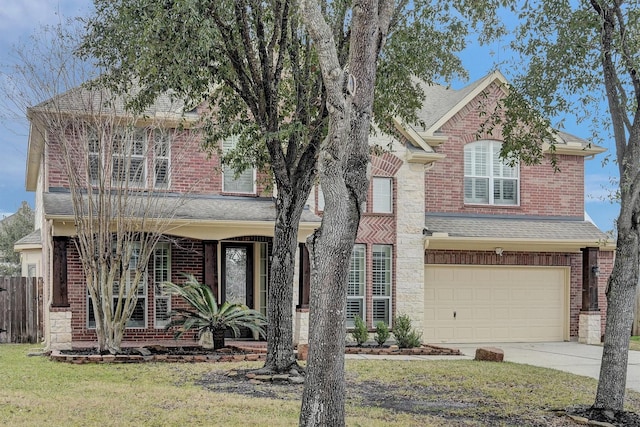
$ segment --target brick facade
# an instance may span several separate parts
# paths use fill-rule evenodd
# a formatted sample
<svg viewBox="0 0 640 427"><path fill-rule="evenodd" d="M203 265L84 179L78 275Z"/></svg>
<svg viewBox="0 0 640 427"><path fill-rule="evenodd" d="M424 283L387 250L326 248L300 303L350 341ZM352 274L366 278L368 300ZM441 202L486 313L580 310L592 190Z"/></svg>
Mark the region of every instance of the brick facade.
<svg viewBox="0 0 640 427"><path fill-rule="evenodd" d="M268 174L261 172L256 175L256 194L235 193L223 192L223 176L221 172L221 166L218 156L207 152L202 149L202 137L196 130L169 130L173 134L170 156L170 188L153 188L153 176L154 154L153 143L149 138L145 158L146 182L145 187L154 191L196 195L201 194L209 195L268 196ZM56 141L52 139L47 146L47 164L45 172L46 192L51 188L69 188L68 175L66 171L65 162L61 159L62 150ZM85 157L79 156L76 170L80 171L84 169L84 160L79 161Z"/></svg>
<svg viewBox="0 0 640 427"><path fill-rule="evenodd" d="M447 157L435 163L433 168L425 174L426 191L425 208L427 212L478 214L554 216L582 217L584 213L584 158L579 156L557 155L557 164L560 170L555 172L548 155L539 165L520 165L520 198L518 206L505 206L473 205L464 203L464 145L481 139L501 141L502 135L498 129L492 131L492 134L477 132L487 117L479 114L478 108L487 107L487 100L483 96L479 96L450 120L442 128L442 133L448 136L447 141L434 149ZM502 90L494 83L487 89L491 95L499 94ZM489 95L488 100L494 99Z"/></svg>
<svg viewBox="0 0 640 427"><path fill-rule="evenodd" d="M365 245L365 309L367 326L373 328L372 261L373 245L390 245L392 249L392 274L391 315L408 314L417 330L423 330L425 305L425 264L531 266L561 266L570 268L569 317L569 335L577 338L582 300L582 256L575 252L507 252L501 257L490 251L464 250L425 250L424 234L425 212L437 213L578 218L584 215L584 156L557 155L557 164L560 170L556 173L547 156L539 165L519 167L519 202L517 206L464 204L464 146L480 139L501 141L500 129L478 134L487 117L479 114L479 110L491 111L504 93L502 86L494 81L485 91L459 110L438 130L439 136L446 135L446 140L434 148L436 154L445 156L431 164L429 160L411 160L407 140L402 142L380 133L371 138L371 143L384 148L385 152L371 157L371 177L392 178L392 213L373 213L373 186L369 188L367 204L359 226L356 243ZM194 130L175 132L171 150L170 187L156 191L200 195L233 195L250 197L271 195L266 174L257 174L256 194L224 194L220 161L215 153L207 153L201 150L202 139ZM76 248L72 240L67 247L67 261L69 309L48 308L66 326L68 309L73 313L70 320L72 341L95 341L95 332L87 327L87 290ZM183 282L182 273L193 274L199 282L204 280L204 244L201 240L182 238L171 241L171 281ZM147 326L143 328L127 328L124 335L126 341L172 340L173 334L154 327L154 292L150 265L147 290ZM44 184L40 191L69 187L68 178L53 141L47 145L41 178ZM598 280L599 300L603 332L606 309L605 289L608 277L613 267L613 252L600 251L598 257L600 275ZM302 307L293 321L297 337L305 342L308 314ZM154 147L148 147L146 189L152 189ZM272 238L261 236L237 236L233 241L254 242L269 242ZM318 212L318 191L316 187L310 197L310 206ZM298 264L296 264L296 277L294 281L294 302L298 300ZM180 298L172 297L172 308L185 304ZM184 338L194 338L193 333ZM411 150L420 151L415 145Z"/></svg>
<svg viewBox="0 0 640 427"><path fill-rule="evenodd" d="M68 256L67 263L69 298L70 308L73 314L71 324L73 341L96 341L95 330L87 327L87 313L88 293L77 250L74 243L70 242L68 246ZM188 239L180 239L180 245L171 244L171 282L180 283L184 281L183 273L194 275L198 281L202 281L203 263L203 253L202 242ZM124 335L124 341L134 341L169 340L173 339L173 331L166 331L161 328L156 328L154 324L154 291L152 278L153 272L152 263L150 260L147 278L147 328L126 328ZM172 308L189 308L185 301L175 296L171 300ZM183 339L194 339L194 333L184 334Z"/></svg>

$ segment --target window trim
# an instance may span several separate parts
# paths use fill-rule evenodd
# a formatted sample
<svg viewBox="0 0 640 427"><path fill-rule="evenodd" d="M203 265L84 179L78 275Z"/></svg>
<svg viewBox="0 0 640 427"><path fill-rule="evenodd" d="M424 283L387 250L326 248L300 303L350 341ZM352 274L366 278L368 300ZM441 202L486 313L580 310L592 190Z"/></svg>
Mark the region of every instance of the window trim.
<svg viewBox="0 0 640 427"><path fill-rule="evenodd" d="M372 304L372 322L374 327L377 322L381 320L385 322L390 327L392 327L393 312L393 308L392 304L393 300L392 296L393 292L393 245L387 244L373 244L371 253L372 261L372 278L371 282ZM380 253L384 251L387 252L384 256L384 260L388 262L388 270L386 269L387 265L385 265L385 270L381 271L385 278L388 277L388 282L382 285L389 288L388 289L387 295L379 294L381 295L376 294L376 274L378 271L375 264L376 256L376 252ZM387 319L377 319L373 318L375 311L374 306L376 301L388 301L388 310Z"/></svg>
<svg viewBox="0 0 640 427"><path fill-rule="evenodd" d="M172 300L171 295L162 291L161 284L156 282L158 277L157 272L157 252L160 250L166 250L167 254L166 255L167 259L166 272L162 275L167 277L162 282L167 281L171 281L171 246L169 242L158 242L153 251L153 267L154 311L153 317L154 321L154 329L164 329L171 321L170 315L167 320L159 321L158 318L157 303L158 299L165 299L167 302L167 312L171 313L171 304Z"/></svg>
<svg viewBox="0 0 640 427"><path fill-rule="evenodd" d="M515 172L515 177L510 177L496 176L494 173L494 166L496 161L500 162L501 167L510 167L499 156L499 148L503 143L495 140L480 140L469 143L464 146L463 157L464 162L463 165L463 199L465 205L476 205L498 207L520 207L520 184L521 180L519 163L511 167ZM475 153L475 147L486 146L488 151L487 165L488 175L471 174L467 174L467 167L471 168L476 165L475 158L471 159L471 164L467 165L467 152ZM487 192L487 202L468 200L466 194L467 179L485 179L488 181ZM496 181L515 181L515 203L496 203L494 194Z"/></svg>
<svg viewBox="0 0 640 427"><path fill-rule="evenodd" d="M366 323L367 303L367 248L365 244L354 244L350 261L347 290L347 306L350 301L359 301L362 308L361 317ZM352 280L352 276L354 269L354 260L356 255L356 251L361 251L361 264L362 268L358 270L358 274L361 279L360 283L361 293L360 295L350 294L350 289L353 285ZM351 328L355 327L353 319L349 319L347 311L346 314L346 327Z"/></svg>
<svg viewBox="0 0 640 427"><path fill-rule="evenodd" d="M113 130L111 137L111 181L112 185L119 185L128 188L144 188L147 186L149 151L149 133L147 128L127 127L120 127ZM122 159L127 169L125 173L126 180L120 178L117 174L115 165L116 159ZM132 176L131 171L132 163L134 160L140 163L142 169L135 168L136 175ZM140 154L135 151L139 144L141 150ZM121 145L124 149L124 153L118 152ZM134 179L138 172L140 175L140 179ZM138 140L138 136L142 136L142 141Z"/></svg>
<svg viewBox="0 0 640 427"><path fill-rule="evenodd" d="M161 129L157 128L151 130L153 145L153 151L154 155L153 164L153 188L160 189L168 189L171 185L171 151L173 139L173 133L172 129ZM165 161L167 165L166 168L166 182L159 184L158 181L158 167L159 161ZM159 155L159 143L166 142L166 152L164 156Z"/></svg>
<svg viewBox="0 0 640 427"><path fill-rule="evenodd" d="M394 192L393 177L374 176L372 179L371 187L372 185L372 193L371 212L378 214L393 214L394 210L393 201ZM384 182L388 183L388 194L384 193L376 193L376 182ZM385 203L385 208L388 203L388 209L384 209L382 210L376 209L376 201L382 199Z"/></svg>
<svg viewBox="0 0 640 427"><path fill-rule="evenodd" d="M255 167L247 168L239 175L241 176L249 171L251 174L252 187L251 191L246 191L230 190L225 188L226 182L225 176L231 174L233 182L238 181L233 170L229 165L223 164L222 167L222 193L239 194L256 194L257 190L256 179L257 181L257 172ZM233 136L221 142L223 155L236 148L239 138L238 136Z"/></svg>

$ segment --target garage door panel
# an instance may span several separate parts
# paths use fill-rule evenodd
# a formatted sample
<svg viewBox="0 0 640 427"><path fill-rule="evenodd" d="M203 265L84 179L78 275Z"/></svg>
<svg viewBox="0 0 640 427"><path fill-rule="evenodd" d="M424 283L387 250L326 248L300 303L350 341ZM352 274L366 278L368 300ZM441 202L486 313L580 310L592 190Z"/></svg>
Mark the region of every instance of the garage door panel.
<svg viewBox="0 0 640 427"><path fill-rule="evenodd" d="M538 341L564 340L568 322L567 307L567 267L453 266L426 266L425 271L425 324L424 338L439 342Z"/></svg>

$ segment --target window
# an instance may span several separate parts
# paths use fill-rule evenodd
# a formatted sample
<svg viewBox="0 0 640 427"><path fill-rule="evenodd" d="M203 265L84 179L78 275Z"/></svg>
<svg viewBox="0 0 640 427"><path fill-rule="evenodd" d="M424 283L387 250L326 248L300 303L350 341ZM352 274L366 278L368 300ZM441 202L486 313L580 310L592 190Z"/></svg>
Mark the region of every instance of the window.
<svg viewBox="0 0 640 427"><path fill-rule="evenodd" d="M99 182L100 170L100 143L99 136L97 132L94 128L90 128L88 132L88 169L89 179L91 184L96 184Z"/></svg>
<svg viewBox="0 0 640 427"><path fill-rule="evenodd" d="M508 166L499 156L502 143L495 141L478 141L464 146L464 199L465 203L500 205L515 205L519 204L518 191L518 179L519 173L518 166Z"/></svg>
<svg viewBox="0 0 640 427"><path fill-rule="evenodd" d="M136 290L136 294L137 300L133 312L126 325L127 328L143 328L146 326L147 308L147 281L146 274L141 277ZM135 244L132 250L131 256L125 277L126 281L123 285L126 287L124 291L131 289L135 276L140 254L140 248L139 244ZM91 299L91 295L87 292L88 296L87 300L88 328L95 328L95 318L93 310L93 305ZM114 281L113 286L113 306L115 307L118 302L118 296L121 285L119 281ZM115 277L120 278L120 273L118 270Z"/></svg>
<svg viewBox="0 0 640 427"><path fill-rule="evenodd" d="M389 245L373 245L372 250L372 315L373 325L380 321L391 326L391 294L392 272L392 247Z"/></svg>
<svg viewBox="0 0 640 427"><path fill-rule="evenodd" d="M366 320L365 313L365 255L366 249L365 245L356 244L353 249L350 264L347 293L347 302L346 315L347 327L354 327L354 320L356 315Z"/></svg>
<svg viewBox="0 0 640 427"><path fill-rule="evenodd" d="M154 187L159 188L168 188L169 186L170 155L171 141L171 134L164 130L157 130L153 130L154 152L155 156L154 161Z"/></svg>
<svg viewBox="0 0 640 427"><path fill-rule="evenodd" d="M235 170L227 165L223 165L223 192L236 193L255 193L255 170L252 168L248 168L236 176ZM235 136L223 141L223 153L226 154L235 148L238 142L238 137Z"/></svg>
<svg viewBox="0 0 640 427"><path fill-rule="evenodd" d="M115 183L128 184L136 186L143 186L146 180L145 167L145 149L147 145L147 135L145 129L134 129L134 130L122 128L116 131L112 136L112 181Z"/></svg>
<svg viewBox="0 0 640 427"><path fill-rule="evenodd" d="M392 193L393 183L392 178L374 177L372 181L373 193L372 208L374 213L393 213L393 208Z"/></svg>
<svg viewBox="0 0 640 427"><path fill-rule="evenodd" d="M105 148L100 138L107 138L99 134L105 131L88 126L87 138L88 148L88 176L91 184L97 184L104 172L102 165L108 170L102 159L111 159L111 178L114 185L120 184L143 187L147 184L147 168L153 171L153 187L158 188L168 188L170 181L172 130L168 129L155 129L151 132L146 128L122 128L116 129L110 139L111 147L109 153L109 147ZM148 158L149 138L153 141L154 158L152 163Z"/></svg>
<svg viewBox="0 0 640 427"><path fill-rule="evenodd" d="M155 312L154 319L156 328L163 328L167 326L170 321L171 301L171 296L163 291L161 286L163 282L170 281L171 277L171 270L170 247L170 243L158 243L155 248L153 254L154 282L154 300Z"/></svg>
<svg viewBox="0 0 640 427"><path fill-rule="evenodd" d="M32 278L32 277L36 277L37 267L37 265L35 264L28 264L27 267L27 277Z"/></svg>

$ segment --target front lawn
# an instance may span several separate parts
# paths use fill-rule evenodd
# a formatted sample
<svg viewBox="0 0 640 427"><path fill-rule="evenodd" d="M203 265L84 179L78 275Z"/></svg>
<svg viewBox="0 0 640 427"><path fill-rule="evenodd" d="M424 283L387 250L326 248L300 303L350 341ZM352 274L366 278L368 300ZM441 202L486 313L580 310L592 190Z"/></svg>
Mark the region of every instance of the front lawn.
<svg viewBox="0 0 640 427"><path fill-rule="evenodd" d="M44 357L27 357L33 346L2 344L0 350L0 424L15 426L180 426L184 425L203 426L217 425L234 426L297 426L302 386L255 383L227 375L230 370L240 371L260 366L260 363L224 364L164 364L160 363L80 365L53 362ZM574 426L566 417L559 417L553 410L592 403L596 385L596 380L552 370L509 363L476 362L467 360L447 361L347 360L347 425L354 426L483 426L489 425L530 426ZM640 413L640 393L627 392L627 409Z"/></svg>

